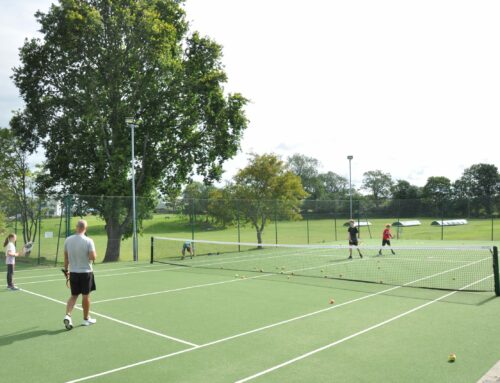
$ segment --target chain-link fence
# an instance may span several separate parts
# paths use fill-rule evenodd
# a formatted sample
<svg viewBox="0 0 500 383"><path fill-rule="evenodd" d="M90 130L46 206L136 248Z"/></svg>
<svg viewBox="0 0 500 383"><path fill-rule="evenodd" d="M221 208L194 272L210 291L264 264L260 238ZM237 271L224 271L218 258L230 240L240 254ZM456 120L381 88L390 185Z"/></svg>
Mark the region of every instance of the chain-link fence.
<svg viewBox="0 0 500 383"><path fill-rule="evenodd" d="M331 201L303 201L299 204L292 204L286 201L262 201L180 199L166 202L158 198L138 198L136 200L139 260L145 260L149 258L151 236L156 236L236 242L254 242L287 244L344 243L347 239L347 223L350 218L351 205L349 200ZM78 219L83 218L89 222L88 235L94 240L99 259L107 261L124 260L133 260L132 236L133 232L132 197L112 197L70 195L63 197L40 200L28 209L12 209L5 213L5 236L12 231L18 235L18 251L26 242L34 242L33 248L27 257L21 257L18 262L37 264L56 264L63 261L64 249L64 239L73 232ZM397 239L407 241L496 241L500 239L500 226L498 215L500 205L498 199L482 200L427 201L423 200L352 200L353 219L360 225L362 241L379 241L384 226L388 223L393 225L393 234ZM464 221L452 223L448 225L449 221L459 219Z"/></svg>

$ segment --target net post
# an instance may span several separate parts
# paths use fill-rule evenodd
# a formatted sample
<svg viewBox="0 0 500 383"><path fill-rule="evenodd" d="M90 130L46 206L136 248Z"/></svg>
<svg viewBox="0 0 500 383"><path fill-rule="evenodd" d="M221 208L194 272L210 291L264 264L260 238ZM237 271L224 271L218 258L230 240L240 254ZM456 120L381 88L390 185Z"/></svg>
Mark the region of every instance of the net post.
<svg viewBox="0 0 500 383"><path fill-rule="evenodd" d="M494 278L495 292L496 296L500 296L500 283L499 270L498 251L498 247L494 245L493 250L493 266Z"/></svg>
<svg viewBox="0 0 500 383"><path fill-rule="evenodd" d="M154 238L152 235L150 242L150 263L153 264L154 260Z"/></svg>

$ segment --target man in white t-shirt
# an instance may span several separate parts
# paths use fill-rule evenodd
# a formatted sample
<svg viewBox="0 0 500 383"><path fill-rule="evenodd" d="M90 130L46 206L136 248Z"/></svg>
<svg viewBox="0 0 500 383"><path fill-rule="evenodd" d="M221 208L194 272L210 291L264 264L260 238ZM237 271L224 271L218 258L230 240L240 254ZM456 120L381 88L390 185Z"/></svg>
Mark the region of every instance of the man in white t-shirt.
<svg viewBox="0 0 500 383"><path fill-rule="evenodd" d="M69 278L71 290L71 295L67 303L66 314L64 318L65 327L69 330L73 328L71 314L75 304L79 295L82 294L83 321L82 325L87 326L96 323L96 320L90 317L90 292L95 290L96 288L93 272L92 264L96 257L96 252L93 240L89 238L85 235L87 228L87 223L84 219L77 222L76 233L65 240L64 249L64 268L67 274L69 269Z"/></svg>

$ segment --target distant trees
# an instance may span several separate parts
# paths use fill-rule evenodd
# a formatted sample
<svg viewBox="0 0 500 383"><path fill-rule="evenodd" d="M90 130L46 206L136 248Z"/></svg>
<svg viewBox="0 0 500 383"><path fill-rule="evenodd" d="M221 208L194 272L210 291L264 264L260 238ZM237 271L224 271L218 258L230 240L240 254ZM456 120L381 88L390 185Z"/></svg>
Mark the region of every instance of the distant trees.
<svg viewBox="0 0 500 383"><path fill-rule="evenodd" d="M454 186L455 194L458 196L472 201L472 208L479 212L484 211L488 216L493 212L495 197L500 194L500 176L497 168L495 165L487 164L476 164L464 170L462 177L455 182Z"/></svg>
<svg viewBox="0 0 500 383"><path fill-rule="evenodd" d="M362 189L370 192L369 196L370 195L373 199L377 208L379 205L381 200L391 197L391 189L393 185L393 181L391 176L389 173L385 173L379 170L375 170L373 171L366 171L363 175Z"/></svg>
<svg viewBox="0 0 500 383"><path fill-rule="evenodd" d="M302 185L300 177L293 173L279 157L273 154L257 155L253 154L248 166L238 172L234 178L234 183L231 187L233 191L233 195L238 204L239 212L256 229L257 243L262 244L262 234L266 224L269 220L282 219L294 220L300 218L300 203L307 195Z"/></svg>
<svg viewBox="0 0 500 383"><path fill-rule="evenodd" d="M0 173L1 184L0 189L2 197L0 203L0 207L4 217L12 216L19 220L22 232L22 238L25 243L36 240L36 236L38 231L39 217L42 212L41 205L43 197L38 189L36 174L30 167L28 163L29 152L23 150L18 138L15 137L10 129L5 128L0 130Z"/></svg>

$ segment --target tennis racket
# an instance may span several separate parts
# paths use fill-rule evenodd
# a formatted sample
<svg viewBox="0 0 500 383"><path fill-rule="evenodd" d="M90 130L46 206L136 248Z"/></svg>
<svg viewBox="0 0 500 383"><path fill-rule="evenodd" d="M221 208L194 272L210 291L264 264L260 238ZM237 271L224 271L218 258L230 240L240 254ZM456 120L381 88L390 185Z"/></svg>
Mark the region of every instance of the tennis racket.
<svg viewBox="0 0 500 383"><path fill-rule="evenodd" d="M30 241L23 246L22 253L24 256L28 256L31 252L33 248L34 242Z"/></svg>
<svg viewBox="0 0 500 383"><path fill-rule="evenodd" d="M69 275L68 271L63 268L61 270L64 275L66 279L66 287L70 288L69 287Z"/></svg>

